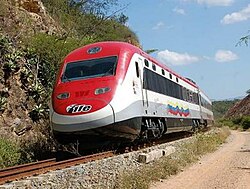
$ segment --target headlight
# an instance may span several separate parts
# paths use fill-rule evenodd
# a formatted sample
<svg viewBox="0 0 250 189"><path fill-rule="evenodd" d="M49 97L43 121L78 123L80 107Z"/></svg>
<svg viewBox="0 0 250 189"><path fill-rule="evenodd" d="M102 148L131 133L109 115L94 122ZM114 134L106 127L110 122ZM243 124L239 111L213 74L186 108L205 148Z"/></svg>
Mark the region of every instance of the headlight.
<svg viewBox="0 0 250 189"><path fill-rule="evenodd" d="M58 99L65 99L69 98L70 94L67 92L63 93L62 93L58 95L57 96Z"/></svg>
<svg viewBox="0 0 250 189"><path fill-rule="evenodd" d="M110 91L111 89L109 87L105 87L103 88L97 88L95 91L95 95L97 95L105 93Z"/></svg>

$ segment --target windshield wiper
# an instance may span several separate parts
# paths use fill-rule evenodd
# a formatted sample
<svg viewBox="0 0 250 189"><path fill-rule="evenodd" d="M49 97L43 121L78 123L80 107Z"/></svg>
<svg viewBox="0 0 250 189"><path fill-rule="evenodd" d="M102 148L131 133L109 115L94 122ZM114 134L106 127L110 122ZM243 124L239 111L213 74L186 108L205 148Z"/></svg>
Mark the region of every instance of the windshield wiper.
<svg viewBox="0 0 250 189"><path fill-rule="evenodd" d="M64 83L66 79L66 82L72 81L64 74L63 74L61 80L62 78L62 80Z"/></svg>
<svg viewBox="0 0 250 189"><path fill-rule="evenodd" d="M113 70L113 68L112 66L109 70L104 73L101 77L103 77L108 75L112 75L114 74L109 72Z"/></svg>

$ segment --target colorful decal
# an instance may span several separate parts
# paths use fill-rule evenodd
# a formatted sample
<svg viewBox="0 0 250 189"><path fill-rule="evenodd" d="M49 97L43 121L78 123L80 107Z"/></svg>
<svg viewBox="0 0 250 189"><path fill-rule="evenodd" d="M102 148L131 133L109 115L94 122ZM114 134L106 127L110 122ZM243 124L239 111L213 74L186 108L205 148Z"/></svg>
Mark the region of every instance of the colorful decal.
<svg viewBox="0 0 250 189"><path fill-rule="evenodd" d="M169 102L167 106L168 106L168 112L174 115L178 115L187 117L190 113L190 111L188 107L187 106L183 106L183 105L177 103Z"/></svg>
<svg viewBox="0 0 250 189"><path fill-rule="evenodd" d="M82 105L77 104L73 104L69 106L66 108L66 111L69 113L73 113L86 112L90 111L92 107L91 105L86 105L82 104Z"/></svg>

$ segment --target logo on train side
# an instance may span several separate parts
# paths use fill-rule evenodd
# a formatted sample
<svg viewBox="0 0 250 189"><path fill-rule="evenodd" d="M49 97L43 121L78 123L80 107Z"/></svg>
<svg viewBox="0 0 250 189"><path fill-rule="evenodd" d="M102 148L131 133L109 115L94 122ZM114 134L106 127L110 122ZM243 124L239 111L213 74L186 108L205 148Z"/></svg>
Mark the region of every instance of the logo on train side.
<svg viewBox="0 0 250 189"><path fill-rule="evenodd" d="M74 113L85 112L89 112L92 108L92 106L91 105L79 104L71 104L73 105L69 105L66 109L67 112L70 113Z"/></svg>
<svg viewBox="0 0 250 189"><path fill-rule="evenodd" d="M190 113L190 111L188 107L186 106L184 106L181 104L170 102L169 102L167 106L168 112L174 115L178 115L187 117Z"/></svg>

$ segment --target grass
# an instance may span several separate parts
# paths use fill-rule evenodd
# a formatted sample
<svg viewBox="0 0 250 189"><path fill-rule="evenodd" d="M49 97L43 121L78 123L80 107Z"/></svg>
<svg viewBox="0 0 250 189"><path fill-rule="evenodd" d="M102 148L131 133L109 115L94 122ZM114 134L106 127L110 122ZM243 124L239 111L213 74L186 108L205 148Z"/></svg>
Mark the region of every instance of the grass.
<svg viewBox="0 0 250 189"><path fill-rule="evenodd" d="M0 169L11 166L17 165L19 162L21 155L20 150L17 144L13 142L8 139L1 137L0 140Z"/></svg>
<svg viewBox="0 0 250 189"><path fill-rule="evenodd" d="M201 133L196 134L194 140L191 142L182 144L175 153L167 157L163 158L159 161L146 165L139 169L128 172L123 173L117 180L118 180L116 184L115 188L122 189L145 189L149 188L150 184L155 181L159 181L159 180L168 178L170 175L174 175L181 171L185 167L199 160L202 155L215 151L219 145L223 143L230 134L229 128L223 127L217 131L209 134L205 134Z"/></svg>

